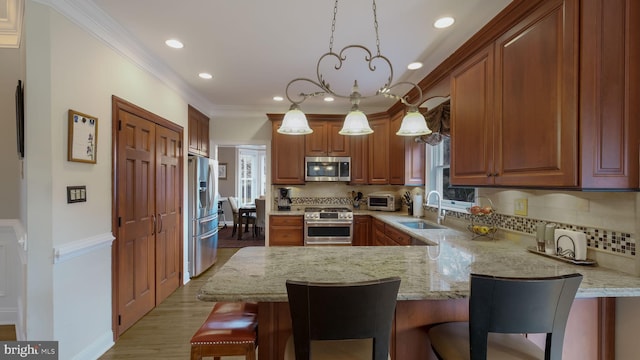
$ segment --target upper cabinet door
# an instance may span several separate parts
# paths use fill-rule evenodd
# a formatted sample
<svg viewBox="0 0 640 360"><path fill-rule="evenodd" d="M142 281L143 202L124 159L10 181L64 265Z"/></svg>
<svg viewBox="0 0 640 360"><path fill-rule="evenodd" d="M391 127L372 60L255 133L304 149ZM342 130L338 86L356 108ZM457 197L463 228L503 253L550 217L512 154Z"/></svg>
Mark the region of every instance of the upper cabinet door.
<svg viewBox="0 0 640 360"><path fill-rule="evenodd" d="M277 114L267 114L272 122L272 137L271 170L272 184L286 185L305 184L304 172L305 136L297 135L284 135L277 132L277 129L281 126L283 115Z"/></svg>
<svg viewBox="0 0 640 360"><path fill-rule="evenodd" d="M481 51L457 68L452 75L452 148L451 183L457 185L480 185L554 187L578 187L578 62L578 0L551 0L544 3L496 39L495 43Z"/></svg>
<svg viewBox="0 0 640 360"><path fill-rule="evenodd" d="M493 145L494 141L493 96L494 53L492 44L458 67L451 76L451 149L450 182L455 185L488 185L493 183Z"/></svg>
<svg viewBox="0 0 640 360"><path fill-rule="evenodd" d="M640 81L640 2L636 0L583 0L582 5L580 56L580 75L581 87L580 112L582 188L593 189L639 189Z"/></svg>
<svg viewBox="0 0 640 360"><path fill-rule="evenodd" d="M326 121L316 120L309 120L308 123L313 132L304 136L305 142L305 156L327 156L327 125Z"/></svg>
<svg viewBox="0 0 640 360"><path fill-rule="evenodd" d="M190 105L188 107L188 151L192 154L208 157L209 155L209 118L205 115Z"/></svg>
<svg viewBox="0 0 640 360"><path fill-rule="evenodd" d="M341 135L339 133L343 126L343 121L327 121L327 152L329 156L350 156L350 149L348 137L349 136Z"/></svg>
<svg viewBox="0 0 640 360"><path fill-rule="evenodd" d="M349 147L348 136L340 135L339 132L342 128L343 124L342 118L339 117L334 120L315 120L309 119L309 126L314 132L305 136L305 152L306 156L350 156ZM311 118L315 115L310 115L309 118ZM332 115L325 115L328 117Z"/></svg>
<svg viewBox="0 0 640 360"><path fill-rule="evenodd" d="M369 137L369 163L368 168L369 172L368 183L378 185L389 184L389 119L386 117L382 118L369 120L370 126L374 132L371 134L365 136Z"/></svg>
<svg viewBox="0 0 640 360"><path fill-rule="evenodd" d="M495 82L494 169L493 176L495 185L515 185L552 187L557 186L574 187L578 185L577 175L578 137L577 116L578 72L579 9L577 0L558 0L546 2L495 41Z"/></svg>

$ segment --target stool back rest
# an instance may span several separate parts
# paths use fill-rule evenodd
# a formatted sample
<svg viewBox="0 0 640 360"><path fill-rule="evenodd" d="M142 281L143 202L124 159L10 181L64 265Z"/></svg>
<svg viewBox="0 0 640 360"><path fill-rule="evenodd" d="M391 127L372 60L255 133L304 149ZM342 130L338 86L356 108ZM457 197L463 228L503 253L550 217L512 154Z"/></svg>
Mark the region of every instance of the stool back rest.
<svg viewBox="0 0 640 360"><path fill-rule="evenodd" d="M393 277L384 279L353 283L316 283L287 280L286 284L292 321L294 345L297 360L309 360L310 340L373 339L373 360L387 360L390 340L392 323L400 281L400 277Z"/></svg>
<svg viewBox="0 0 640 360"><path fill-rule="evenodd" d="M582 274L574 274L543 278L510 278L471 274L471 291L469 307L469 323L471 355L471 359L486 359L487 332L502 333L546 333L545 359L561 359L564 333L569 312L582 279Z"/></svg>

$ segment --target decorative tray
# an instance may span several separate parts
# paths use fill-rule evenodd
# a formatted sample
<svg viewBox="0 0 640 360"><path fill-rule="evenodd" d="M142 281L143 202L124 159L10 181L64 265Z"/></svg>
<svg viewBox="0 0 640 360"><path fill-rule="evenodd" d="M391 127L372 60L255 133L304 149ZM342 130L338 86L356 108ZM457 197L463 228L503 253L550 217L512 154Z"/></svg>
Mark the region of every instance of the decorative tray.
<svg viewBox="0 0 640 360"><path fill-rule="evenodd" d="M581 260L577 260L566 257L556 255L548 254L545 252L538 251L536 247L527 247L528 251L533 253L551 258L558 260L576 265L597 266L597 262L591 259Z"/></svg>

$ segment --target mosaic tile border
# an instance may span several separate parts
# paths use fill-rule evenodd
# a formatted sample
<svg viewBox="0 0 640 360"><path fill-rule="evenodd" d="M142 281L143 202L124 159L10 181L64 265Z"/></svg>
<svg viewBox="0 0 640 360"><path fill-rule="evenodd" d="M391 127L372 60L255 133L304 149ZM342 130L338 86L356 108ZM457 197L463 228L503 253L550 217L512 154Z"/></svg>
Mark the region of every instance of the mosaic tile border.
<svg viewBox="0 0 640 360"><path fill-rule="evenodd" d="M633 234L607 229L603 229L564 223L557 223L557 228L584 232L587 237L587 246L590 248L610 252L615 254L636 257L637 253L636 240ZM502 229L519 232L531 235L535 234L536 225L543 220L500 214L495 214L491 222L495 225ZM304 205L327 206L352 206L353 202L351 198L345 197L292 197L292 205L300 206ZM456 218L463 221L471 221L471 214L453 211L448 211L447 216ZM425 211L437 211L432 208L426 208Z"/></svg>
<svg viewBox="0 0 640 360"><path fill-rule="evenodd" d="M637 253L636 240L632 234L607 229L603 229L564 223L556 222L558 229L563 229L582 232L586 234L588 248L597 249L617 254L629 256L636 256ZM495 214L492 223L503 229L525 233L531 235L535 235L536 225L543 220L500 214ZM452 211L448 211L447 216L457 218L464 221L471 221L471 214ZM427 211L436 211L431 209L427 209Z"/></svg>

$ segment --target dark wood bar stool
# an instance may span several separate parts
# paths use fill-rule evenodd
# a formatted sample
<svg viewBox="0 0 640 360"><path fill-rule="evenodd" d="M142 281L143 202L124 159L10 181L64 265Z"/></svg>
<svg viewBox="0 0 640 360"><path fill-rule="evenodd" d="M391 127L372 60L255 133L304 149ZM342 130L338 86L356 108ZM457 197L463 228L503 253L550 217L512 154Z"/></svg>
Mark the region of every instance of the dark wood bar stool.
<svg viewBox="0 0 640 360"><path fill-rule="evenodd" d="M433 350L440 359L500 360L505 359L538 359L561 360L565 329L570 310L583 275L575 274L543 278L510 278L471 274L471 292L469 300L469 322L451 322L437 325L430 329L428 334ZM546 343L544 351L523 335L527 333L546 334Z"/></svg>
<svg viewBox="0 0 640 360"><path fill-rule="evenodd" d="M342 359L385 360L389 359L389 349L392 323L395 312L396 299L401 280L397 277L353 283L319 283L301 282L288 280L286 283L292 322L292 336L288 339L285 349L285 360L338 360Z"/></svg>

